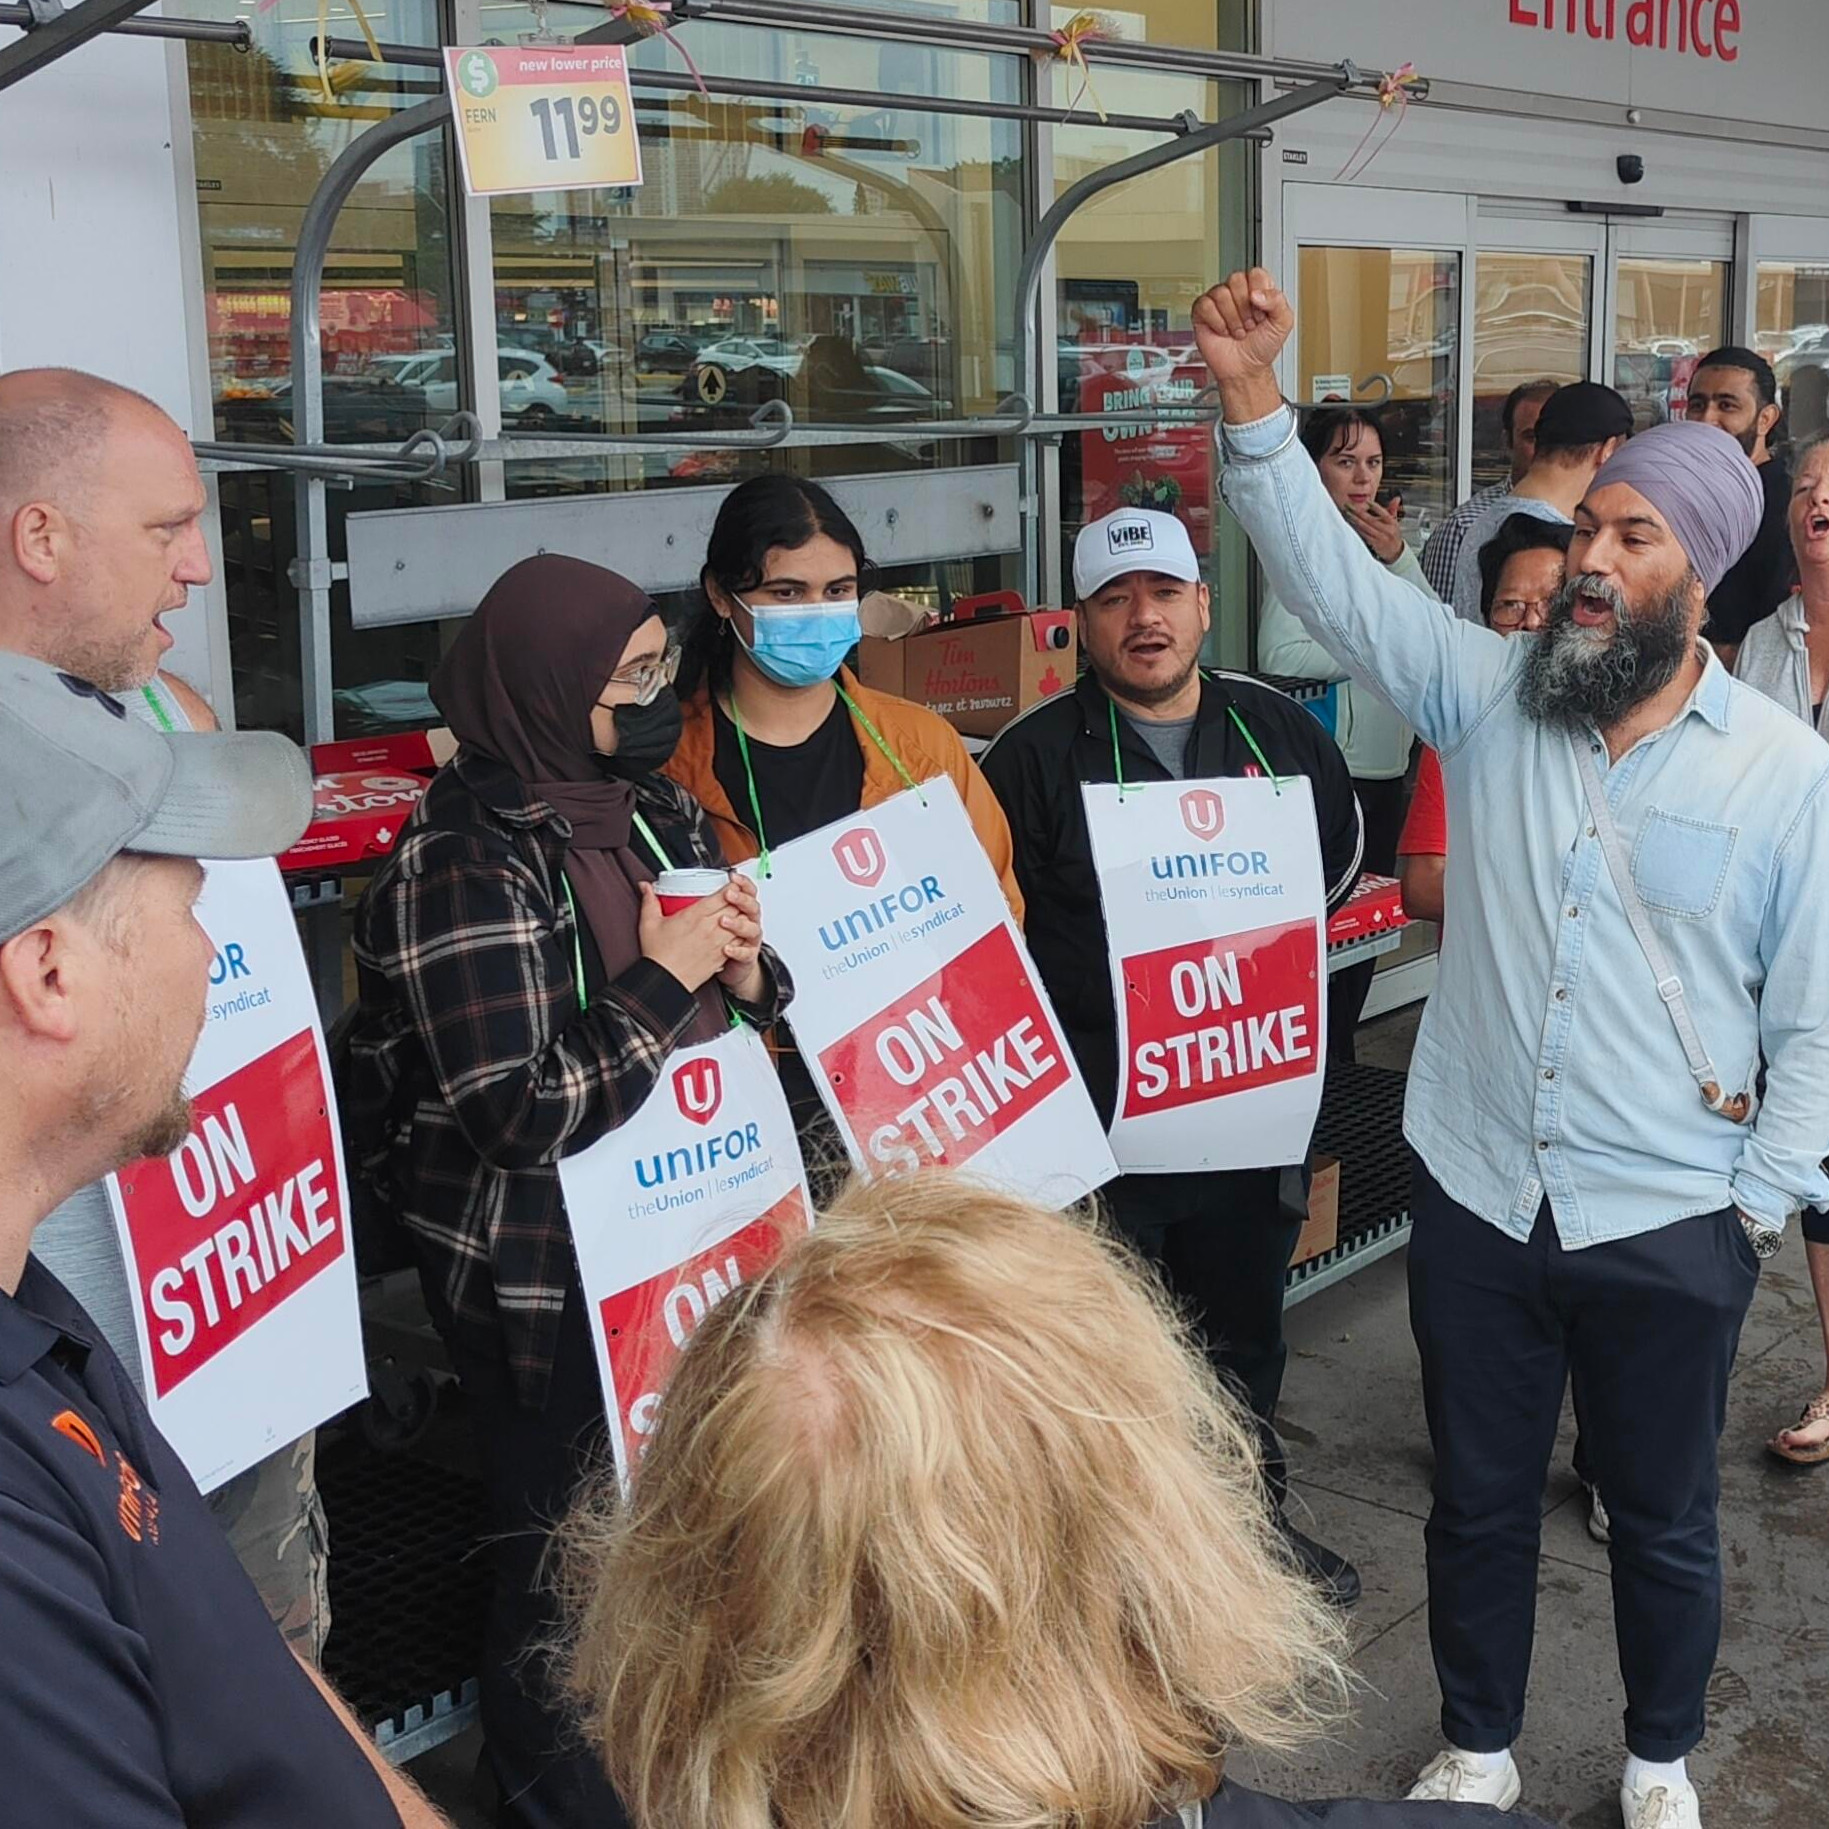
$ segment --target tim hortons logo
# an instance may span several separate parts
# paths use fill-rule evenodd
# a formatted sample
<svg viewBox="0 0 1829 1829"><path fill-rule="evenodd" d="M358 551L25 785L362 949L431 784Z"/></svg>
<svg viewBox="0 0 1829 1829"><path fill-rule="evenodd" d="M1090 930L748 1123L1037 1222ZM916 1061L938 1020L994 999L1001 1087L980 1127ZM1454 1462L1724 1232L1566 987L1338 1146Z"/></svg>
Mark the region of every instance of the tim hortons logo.
<svg viewBox="0 0 1829 1829"><path fill-rule="evenodd" d="M1201 842L1209 842L1216 838L1224 828L1225 821L1223 801L1219 795L1209 790L1192 790L1182 795L1180 804L1183 821L1193 836Z"/></svg>
<svg viewBox="0 0 1829 1829"><path fill-rule="evenodd" d="M709 1124L720 1106L722 1093L720 1065L716 1059L706 1056L683 1063L675 1069L672 1078L675 1095L680 1111L688 1120L701 1125Z"/></svg>
<svg viewBox="0 0 1829 1829"><path fill-rule="evenodd" d="M888 863L878 834L870 828L858 828L842 836L833 843L833 855L845 878L862 887L874 887L884 876Z"/></svg>

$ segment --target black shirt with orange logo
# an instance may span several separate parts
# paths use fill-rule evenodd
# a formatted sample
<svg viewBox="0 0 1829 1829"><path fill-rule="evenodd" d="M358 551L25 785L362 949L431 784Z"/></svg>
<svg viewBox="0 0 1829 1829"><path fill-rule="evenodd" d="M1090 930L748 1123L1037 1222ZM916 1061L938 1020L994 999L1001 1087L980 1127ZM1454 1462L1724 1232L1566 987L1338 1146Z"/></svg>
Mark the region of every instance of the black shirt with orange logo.
<svg viewBox="0 0 1829 1829"><path fill-rule="evenodd" d="M157 1431L125 1372L81 1308L37 1260L29 1258L15 1296L0 1295L0 1767L5 1793L0 1819L14 1829L395 1829L399 1816L362 1751L327 1706L282 1640L189 1474Z"/></svg>

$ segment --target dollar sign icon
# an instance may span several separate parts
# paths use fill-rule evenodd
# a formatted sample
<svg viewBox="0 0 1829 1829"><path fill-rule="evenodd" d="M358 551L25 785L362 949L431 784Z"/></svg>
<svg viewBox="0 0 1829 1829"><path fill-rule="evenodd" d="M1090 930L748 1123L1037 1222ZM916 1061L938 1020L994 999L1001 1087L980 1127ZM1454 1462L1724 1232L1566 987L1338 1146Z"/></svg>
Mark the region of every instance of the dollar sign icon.
<svg viewBox="0 0 1829 1829"><path fill-rule="evenodd" d="M497 86L497 73L491 59L474 51L461 60L460 77L466 92L477 98L484 98L491 94Z"/></svg>

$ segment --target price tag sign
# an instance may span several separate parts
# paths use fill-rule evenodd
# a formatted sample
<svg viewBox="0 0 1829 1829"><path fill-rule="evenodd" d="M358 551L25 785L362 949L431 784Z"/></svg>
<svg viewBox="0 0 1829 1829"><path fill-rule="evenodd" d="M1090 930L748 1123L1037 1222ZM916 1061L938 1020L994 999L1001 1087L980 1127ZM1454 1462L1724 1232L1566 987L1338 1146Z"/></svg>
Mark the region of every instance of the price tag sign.
<svg viewBox="0 0 1829 1829"><path fill-rule="evenodd" d="M640 184L643 177L624 46L531 46L447 47L447 74L466 189L472 196Z"/></svg>

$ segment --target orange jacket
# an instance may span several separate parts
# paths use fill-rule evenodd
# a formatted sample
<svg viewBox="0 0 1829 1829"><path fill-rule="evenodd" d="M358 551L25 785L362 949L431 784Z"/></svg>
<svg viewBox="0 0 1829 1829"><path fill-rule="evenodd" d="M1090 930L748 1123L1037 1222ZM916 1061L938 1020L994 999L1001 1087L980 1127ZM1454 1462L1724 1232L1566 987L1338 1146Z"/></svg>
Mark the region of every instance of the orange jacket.
<svg viewBox="0 0 1829 1829"><path fill-rule="evenodd" d="M1012 839L1004 811L954 729L933 711L888 694L863 687L848 670L841 670L840 682L917 783L945 774L954 782L979 842L991 862L1016 921L1022 923L1024 903L1014 875ZM731 864L756 858L759 848L754 832L739 819L714 771L714 726L708 690L683 706L683 734L664 772L690 792L701 804ZM867 732L853 723L863 762L862 808L872 807L903 791L904 782Z"/></svg>

